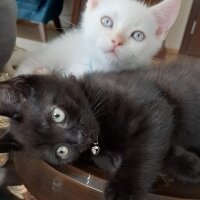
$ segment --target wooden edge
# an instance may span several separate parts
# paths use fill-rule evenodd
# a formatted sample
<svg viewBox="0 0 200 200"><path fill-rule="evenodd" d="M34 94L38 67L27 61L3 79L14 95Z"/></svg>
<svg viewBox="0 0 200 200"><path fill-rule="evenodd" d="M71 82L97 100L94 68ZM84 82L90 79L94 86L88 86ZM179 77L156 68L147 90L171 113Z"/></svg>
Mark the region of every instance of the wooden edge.
<svg viewBox="0 0 200 200"><path fill-rule="evenodd" d="M36 158L31 157L25 153L21 152L15 152L13 158L16 170L23 182L28 189L36 198L44 200L53 200L57 199L62 200L66 200L66 196L68 200L103 200L103 192L106 184L106 180L102 179L82 170L72 166L68 165L64 166L64 171L61 172L40 160ZM171 198L192 199L200 199L200 186L185 185L173 182L168 185L161 184L156 186L156 190L154 190L154 194L150 194L151 200L156 199L163 200L167 198L167 196Z"/></svg>
<svg viewBox="0 0 200 200"><path fill-rule="evenodd" d="M19 153L14 153L14 158L13 158L16 170L22 180L24 184L28 189L36 198L44 200L53 200L57 199L62 200L66 200L66 196L68 199L75 200L85 199L91 200L95 199L96 200L103 200L103 191L97 190L86 184L81 183L74 179L69 176L63 174L47 164L41 161L34 158L31 158L27 155L21 152L17 152ZM81 176L85 177L84 173L75 169L75 173L77 177ZM76 174L80 172L82 174ZM81 193L81 198L79 197Z"/></svg>

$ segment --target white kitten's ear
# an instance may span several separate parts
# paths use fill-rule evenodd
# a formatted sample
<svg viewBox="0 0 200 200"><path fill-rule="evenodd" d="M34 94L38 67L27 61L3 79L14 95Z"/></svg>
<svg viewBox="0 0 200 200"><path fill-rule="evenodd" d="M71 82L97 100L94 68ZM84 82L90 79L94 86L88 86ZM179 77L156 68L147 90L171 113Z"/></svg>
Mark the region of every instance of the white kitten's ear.
<svg viewBox="0 0 200 200"><path fill-rule="evenodd" d="M100 0L87 0L87 5L86 3L87 9L88 9L92 10L96 8L97 7Z"/></svg>
<svg viewBox="0 0 200 200"><path fill-rule="evenodd" d="M163 39L165 38L167 33L171 27L174 23L178 15L181 3L181 0L165 0L160 3L150 8L152 13L153 14L158 25L157 29L156 34L158 37L163 37Z"/></svg>

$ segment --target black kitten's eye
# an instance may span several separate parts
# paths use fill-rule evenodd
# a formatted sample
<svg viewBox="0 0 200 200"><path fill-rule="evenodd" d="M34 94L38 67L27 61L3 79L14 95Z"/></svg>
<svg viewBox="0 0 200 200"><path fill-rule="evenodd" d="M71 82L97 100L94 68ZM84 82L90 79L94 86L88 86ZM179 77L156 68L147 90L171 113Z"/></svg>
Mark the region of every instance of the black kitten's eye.
<svg viewBox="0 0 200 200"><path fill-rule="evenodd" d="M52 112L52 119L57 123L61 123L65 121L66 116L63 110L57 107L55 107Z"/></svg>
<svg viewBox="0 0 200 200"><path fill-rule="evenodd" d="M67 146L60 146L56 151L56 156L62 159L66 158L69 154L69 150Z"/></svg>

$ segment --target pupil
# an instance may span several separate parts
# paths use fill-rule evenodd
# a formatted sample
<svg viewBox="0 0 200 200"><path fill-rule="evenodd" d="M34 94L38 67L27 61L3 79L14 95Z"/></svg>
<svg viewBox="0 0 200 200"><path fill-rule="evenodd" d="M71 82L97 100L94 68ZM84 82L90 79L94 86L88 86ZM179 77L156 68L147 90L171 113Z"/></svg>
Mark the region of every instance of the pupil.
<svg viewBox="0 0 200 200"><path fill-rule="evenodd" d="M54 114L54 117L59 118L61 116L58 114Z"/></svg>

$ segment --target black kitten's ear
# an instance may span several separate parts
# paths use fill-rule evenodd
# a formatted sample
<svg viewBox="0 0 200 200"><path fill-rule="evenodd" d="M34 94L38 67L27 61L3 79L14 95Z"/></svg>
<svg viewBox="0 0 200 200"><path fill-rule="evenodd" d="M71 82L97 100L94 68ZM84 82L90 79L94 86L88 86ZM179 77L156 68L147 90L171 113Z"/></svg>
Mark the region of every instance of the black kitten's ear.
<svg viewBox="0 0 200 200"><path fill-rule="evenodd" d="M1 82L0 83L0 115L6 116L11 118L16 114L18 110L17 109L22 102L25 101L30 94L31 89L30 88L26 81L26 78L22 76L20 77L14 78L7 81Z"/></svg>
<svg viewBox="0 0 200 200"><path fill-rule="evenodd" d="M7 133L1 138L0 139L0 153L6 153L12 150L21 150L22 148L20 144L16 141L15 140L12 135L9 132Z"/></svg>

